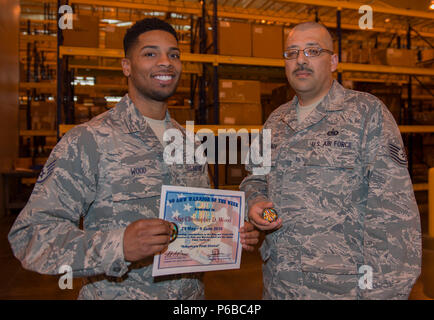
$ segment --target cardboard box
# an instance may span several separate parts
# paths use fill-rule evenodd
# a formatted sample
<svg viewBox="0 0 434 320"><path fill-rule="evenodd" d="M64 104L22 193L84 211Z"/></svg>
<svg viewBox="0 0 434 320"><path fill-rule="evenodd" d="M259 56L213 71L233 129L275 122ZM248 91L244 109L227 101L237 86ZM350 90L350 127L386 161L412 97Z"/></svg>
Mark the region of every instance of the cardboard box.
<svg viewBox="0 0 434 320"><path fill-rule="evenodd" d="M284 27L283 30L282 43L282 47L284 51L286 48L286 42L289 34L292 29L293 28Z"/></svg>
<svg viewBox="0 0 434 320"><path fill-rule="evenodd" d="M195 121L195 110L190 108L170 108L169 106L169 112L171 117L181 125L185 125L187 120L188 121Z"/></svg>
<svg viewBox="0 0 434 320"><path fill-rule="evenodd" d="M99 48L99 16L81 15L73 14L73 29L71 30L67 29L63 30L64 40L63 46L82 47Z"/></svg>
<svg viewBox="0 0 434 320"><path fill-rule="evenodd" d="M123 49L123 41L126 31L129 28L125 27L121 27L107 26L105 28L105 48L114 49Z"/></svg>
<svg viewBox="0 0 434 320"><path fill-rule="evenodd" d="M252 25L252 57L271 58L275 58L277 59L282 58L283 52L283 31L281 26L263 25Z"/></svg>
<svg viewBox="0 0 434 320"><path fill-rule="evenodd" d="M342 52L346 52L346 56L345 58L343 53L342 58L343 62L355 63L360 64L368 64L370 61L370 49L364 48L360 48L360 46L354 46ZM346 61L343 60L345 59Z"/></svg>
<svg viewBox="0 0 434 320"><path fill-rule="evenodd" d="M421 50L421 61L427 61L434 60L434 49L424 49L426 50Z"/></svg>
<svg viewBox="0 0 434 320"><path fill-rule="evenodd" d="M226 165L226 181L227 185L239 185L242 181L247 175L249 173L245 170L245 166L242 164L234 164L230 165Z"/></svg>
<svg viewBox="0 0 434 320"><path fill-rule="evenodd" d="M21 157L14 159L14 169L17 170L30 169L33 163L33 159L30 157Z"/></svg>
<svg viewBox="0 0 434 320"><path fill-rule="evenodd" d="M377 65L403 66L408 67L412 67L416 66L417 58L417 50L399 49L391 48L386 49L370 49L370 64Z"/></svg>
<svg viewBox="0 0 434 320"><path fill-rule="evenodd" d="M230 80L220 79L219 82L219 96L220 102L225 102L248 103L260 103L260 94L261 90L260 81L242 80Z"/></svg>
<svg viewBox="0 0 434 320"><path fill-rule="evenodd" d="M74 110L75 123L83 123L89 121L91 118L90 107L85 105L75 105Z"/></svg>
<svg viewBox="0 0 434 320"><path fill-rule="evenodd" d="M434 49L424 49L426 50L421 50L421 61L419 65L417 66L420 66L424 68L429 68L434 69Z"/></svg>
<svg viewBox="0 0 434 320"><path fill-rule="evenodd" d="M124 76L105 75L103 76L98 76L97 75L95 84L104 84L109 85L113 84L114 85L127 85L127 78Z"/></svg>
<svg viewBox="0 0 434 320"><path fill-rule="evenodd" d="M41 102L37 101L32 103L31 108L31 116L32 130L55 130L55 124L56 120L57 108L56 104L51 102Z"/></svg>
<svg viewBox="0 0 434 320"><path fill-rule="evenodd" d="M249 23L237 22L220 21L219 23L218 40L219 54L222 55L244 56L249 57L252 53L252 48L251 27Z"/></svg>
<svg viewBox="0 0 434 320"><path fill-rule="evenodd" d="M263 124L262 113L262 109L261 104L243 103L220 103L219 116L219 123L227 125L259 125Z"/></svg>

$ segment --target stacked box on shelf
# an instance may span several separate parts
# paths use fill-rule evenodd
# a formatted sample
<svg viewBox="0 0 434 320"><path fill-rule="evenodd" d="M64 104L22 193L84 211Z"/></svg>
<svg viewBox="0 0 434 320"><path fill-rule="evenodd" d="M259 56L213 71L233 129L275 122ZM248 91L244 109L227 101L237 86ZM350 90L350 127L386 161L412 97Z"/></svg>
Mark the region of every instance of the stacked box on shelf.
<svg viewBox="0 0 434 320"><path fill-rule="evenodd" d="M267 25L252 25L252 56L262 58L275 58L277 59L282 58L283 50L283 32L281 26Z"/></svg>
<svg viewBox="0 0 434 320"><path fill-rule="evenodd" d="M237 80L221 79L219 83L220 117L219 116L220 124L231 125L262 125L262 110L260 97L261 87L259 81L243 80ZM227 184L232 185L238 185L247 174L241 161L240 148L237 148L238 158L237 164L228 164L227 160L225 179ZM227 148L227 155L230 153Z"/></svg>
<svg viewBox="0 0 434 320"><path fill-rule="evenodd" d="M106 26L105 29L105 48L110 49L123 49L123 39L127 29L129 29L126 27L122 27Z"/></svg>
<svg viewBox="0 0 434 320"><path fill-rule="evenodd" d="M90 15L74 15L73 22L73 28L63 30L64 41L63 46L84 47L99 48L99 17Z"/></svg>
<svg viewBox="0 0 434 320"><path fill-rule="evenodd" d="M415 67L417 62L417 50L401 49L391 48L386 49L370 49L370 64L377 65L401 66L406 67Z"/></svg>
<svg viewBox="0 0 434 320"><path fill-rule="evenodd" d="M56 104L52 102L38 101L34 101L31 105L31 122L32 130L55 130L56 110Z"/></svg>
<svg viewBox="0 0 434 320"><path fill-rule="evenodd" d="M368 64L370 61L370 49L366 48L361 48L361 46L359 45L354 45L344 51L347 57L346 57L345 61L344 60L344 56L342 60L346 62L352 63L363 64Z"/></svg>
<svg viewBox="0 0 434 320"><path fill-rule="evenodd" d="M251 26L249 23L239 22L219 21L218 40L219 38L218 46L220 55L246 56L247 57L251 56L252 52L252 47Z"/></svg>
<svg viewBox="0 0 434 320"><path fill-rule="evenodd" d="M80 124L89 121L91 118L91 114L90 107L86 105L82 105L76 104L74 107L74 112L75 122L76 124Z"/></svg>
<svg viewBox="0 0 434 320"><path fill-rule="evenodd" d="M220 124L247 125L258 125L262 124L262 111L260 97L260 81L242 80L237 80L221 79L219 82L219 90L220 110L219 120Z"/></svg>
<svg viewBox="0 0 434 320"><path fill-rule="evenodd" d="M237 164L229 164L229 155L235 150L230 150L228 142L226 148L226 172L225 179L227 185L239 185L242 181L247 175L249 173L245 169L245 165L243 164L242 157L241 146L242 138L238 138L237 145ZM220 145L219 147L220 151L221 149Z"/></svg>
<svg viewBox="0 0 434 320"><path fill-rule="evenodd" d="M107 74L109 75L100 75L96 77L96 84L113 85L127 85L127 79L126 77L121 75L122 74L117 75L113 75Z"/></svg>
<svg viewBox="0 0 434 320"><path fill-rule="evenodd" d="M421 50L421 61L429 61L434 60L434 49L423 49L425 50Z"/></svg>
<svg viewBox="0 0 434 320"><path fill-rule="evenodd" d="M425 50L421 50L421 65L426 68L434 68L434 49L423 49Z"/></svg>
<svg viewBox="0 0 434 320"><path fill-rule="evenodd" d="M169 112L171 117L179 123L179 124L184 125L186 124L186 121L195 121L195 110L187 106L185 107L169 107Z"/></svg>

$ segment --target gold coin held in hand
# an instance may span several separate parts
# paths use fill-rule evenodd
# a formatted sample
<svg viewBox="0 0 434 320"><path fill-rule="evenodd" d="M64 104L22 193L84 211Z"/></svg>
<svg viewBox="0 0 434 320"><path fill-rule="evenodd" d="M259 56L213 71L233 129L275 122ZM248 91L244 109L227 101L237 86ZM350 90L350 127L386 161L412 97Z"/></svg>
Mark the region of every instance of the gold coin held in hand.
<svg viewBox="0 0 434 320"><path fill-rule="evenodd" d="M276 221L278 219L278 215L275 209L273 208L265 208L263 211L262 215L263 219L264 219L270 222L270 223Z"/></svg>

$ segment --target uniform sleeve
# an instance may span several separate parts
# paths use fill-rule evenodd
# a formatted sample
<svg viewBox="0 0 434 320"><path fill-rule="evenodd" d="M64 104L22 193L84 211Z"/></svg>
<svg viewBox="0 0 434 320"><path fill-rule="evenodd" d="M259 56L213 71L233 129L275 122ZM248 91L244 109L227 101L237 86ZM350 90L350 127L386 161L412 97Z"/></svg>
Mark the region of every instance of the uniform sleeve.
<svg viewBox="0 0 434 320"><path fill-rule="evenodd" d="M414 284L420 274L421 266L421 239L420 218L412 184L407 167L407 159L399 130L391 114L384 105L380 104L379 108L368 118L366 142L365 146L366 154L366 175L368 190L366 209L364 220L364 264L372 268L372 289L361 290L362 299L407 299Z"/></svg>
<svg viewBox="0 0 434 320"><path fill-rule="evenodd" d="M254 164L249 158L244 168L249 172L248 176L241 182L240 186L240 190L245 192L246 204L246 212L248 212L250 207L256 203L262 201L270 201L267 199L268 195L268 185L266 173L267 174L270 172L271 166L264 166L264 164ZM252 158L253 153L260 154L260 151L255 149L263 150L263 130L260 134L256 139L258 139L257 143L252 142L250 150L250 158ZM266 125L265 123L264 129Z"/></svg>
<svg viewBox="0 0 434 320"><path fill-rule="evenodd" d="M81 126L75 128L66 134L53 150L38 179L31 196L28 202L17 218L8 236L14 254L21 262L24 268L38 273L55 275L59 273L59 268L63 265L71 266L74 277L90 276L101 274L106 274L110 276L122 276L127 270L127 264L124 259L123 250L123 238L124 228L113 230L84 231L79 228L80 217L85 216L95 197L97 190L99 154L97 144L90 128Z"/></svg>

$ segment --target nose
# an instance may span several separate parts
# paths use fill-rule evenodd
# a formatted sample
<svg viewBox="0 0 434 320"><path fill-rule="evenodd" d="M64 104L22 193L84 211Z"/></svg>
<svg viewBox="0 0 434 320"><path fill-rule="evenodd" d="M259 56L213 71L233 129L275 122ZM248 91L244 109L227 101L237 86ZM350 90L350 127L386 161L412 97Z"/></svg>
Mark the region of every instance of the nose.
<svg viewBox="0 0 434 320"><path fill-rule="evenodd" d="M304 54L303 50L300 50L298 55L296 59L296 61L298 65L307 64L308 60L308 59Z"/></svg>
<svg viewBox="0 0 434 320"><path fill-rule="evenodd" d="M164 53L159 56L158 64L159 66L163 66L167 67L171 66L171 62L170 59L167 54Z"/></svg>

